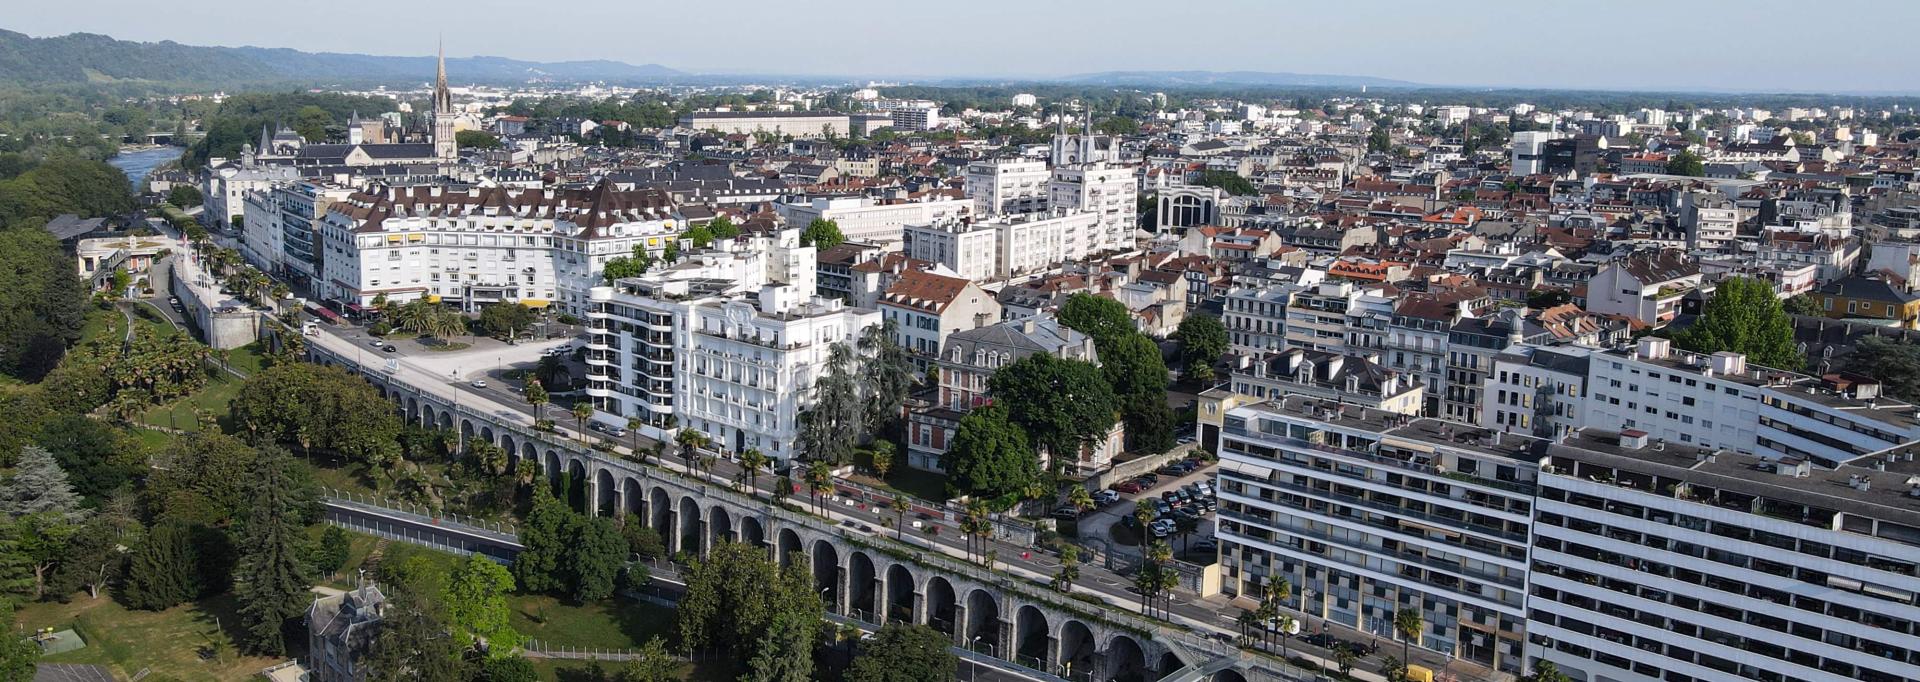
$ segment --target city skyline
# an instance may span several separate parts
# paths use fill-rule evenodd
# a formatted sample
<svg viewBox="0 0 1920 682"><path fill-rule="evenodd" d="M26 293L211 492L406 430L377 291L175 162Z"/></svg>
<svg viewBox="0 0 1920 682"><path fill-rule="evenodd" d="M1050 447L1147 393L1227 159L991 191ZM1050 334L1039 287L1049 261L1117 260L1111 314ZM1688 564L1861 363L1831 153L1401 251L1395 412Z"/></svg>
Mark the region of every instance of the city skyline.
<svg viewBox="0 0 1920 682"><path fill-rule="evenodd" d="M430 29L446 36L450 56L483 55L542 61L606 60L658 64L695 74L865 78L1040 80L1111 71L1258 71L1386 78L1443 87L1730 92L1906 93L1920 91L1920 79L1900 67L1920 55L1894 28L1920 18L1920 8L1849 1L1829 3L1826 15L1862 18L1847 28L1851 39L1777 58L1755 58L1792 7L1783 2L1745 3L1736 10L1716 2L1667 7L1657 20L1601 16L1585 7L1494 2L1465 8L1386 1L1331 7L1281 7L1229 1L1163 36L1160 23L1140 20L1165 9L1130 0L1098 8L1060 3L1036 7L989 0L970 12L949 15L916 10L822 15L816 8L754 2L736 13L669 17L673 31L650 30L656 10L615 5L583 10L606 20L574 23L560 13L499 22L490 18L525 11L519 5L483 0L454 13L422 2L389 9L381 22L357 25L353 31L253 32L236 27L265 25L297 8L289 3L263 2L244 7L157 7L116 0L82 0L11 19L12 29L42 37L84 32L142 41L408 56L430 53ZM570 40L525 40L556 32L574 35ZM757 18L745 26L733 21L744 13Z"/></svg>

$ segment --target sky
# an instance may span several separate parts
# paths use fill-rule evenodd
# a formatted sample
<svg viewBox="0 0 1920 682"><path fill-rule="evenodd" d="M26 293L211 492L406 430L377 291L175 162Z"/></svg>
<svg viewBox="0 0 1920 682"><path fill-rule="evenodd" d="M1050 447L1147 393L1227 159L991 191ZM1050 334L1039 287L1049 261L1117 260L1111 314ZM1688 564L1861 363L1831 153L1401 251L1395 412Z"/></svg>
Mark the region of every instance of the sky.
<svg viewBox="0 0 1920 682"><path fill-rule="evenodd" d="M538 61L597 59L659 64L689 72L898 77L1036 78L1115 70L1240 70L1374 76L1438 85L1618 89L1852 92L1920 92L1920 44L1907 33L1920 17L1920 1L1872 0L1681 0L1655 3L1371 0L1300 2L1285 0L990 0L890 3L825 0L720 0L716 1L584 0L552 4L499 0L315 3L310 0L162 3L145 0L61 0L0 18L0 27L40 37L90 31L122 39L394 55L431 53L436 35L444 34L449 56L491 55Z"/></svg>

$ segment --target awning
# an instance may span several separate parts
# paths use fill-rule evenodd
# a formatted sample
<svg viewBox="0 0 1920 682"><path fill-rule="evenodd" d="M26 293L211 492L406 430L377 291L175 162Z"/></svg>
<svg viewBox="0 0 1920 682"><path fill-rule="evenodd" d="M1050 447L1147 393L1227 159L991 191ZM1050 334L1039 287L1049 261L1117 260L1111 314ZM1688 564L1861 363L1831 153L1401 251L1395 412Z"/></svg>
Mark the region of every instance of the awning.
<svg viewBox="0 0 1920 682"><path fill-rule="evenodd" d="M427 294L425 297L426 301L431 304L436 304L441 302L441 296L437 294Z"/></svg>
<svg viewBox="0 0 1920 682"><path fill-rule="evenodd" d="M551 302L546 299L522 299L518 302L525 307L539 309L547 307Z"/></svg>

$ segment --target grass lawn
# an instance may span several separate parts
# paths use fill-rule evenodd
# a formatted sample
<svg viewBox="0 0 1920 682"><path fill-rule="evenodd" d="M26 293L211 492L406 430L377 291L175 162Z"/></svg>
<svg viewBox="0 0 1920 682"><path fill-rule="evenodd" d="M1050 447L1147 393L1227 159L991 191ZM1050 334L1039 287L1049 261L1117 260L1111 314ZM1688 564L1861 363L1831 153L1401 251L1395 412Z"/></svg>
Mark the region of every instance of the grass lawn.
<svg viewBox="0 0 1920 682"><path fill-rule="evenodd" d="M173 435L165 432L152 429L140 428L133 428L128 430L138 442L150 451L156 451L166 447L173 441Z"/></svg>
<svg viewBox="0 0 1920 682"><path fill-rule="evenodd" d="M259 340L246 345L228 350L226 361L229 367L241 373L249 376L263 369L265 350Z"/></svg>
<svg viewBox="0 0 1920 682"><path fill-rule="evenodd" d="M231 595L224 595L158 612L129 610L105 596L93 600L81 593L70 603L28 603L19 610L18 625L24 629L51 627L58 629L73 628L90 641L85 648L41 658L42 662L100 664L114 668L121 679L127 679L147 668L155 679L196 680L244 680L256 676L260 670L285 659L239 655L233 643L232 631L239 621Z"/></svg>
<svg viewBox="0 0 1920 682"><path fill-rule="evenodd" d="M525 637L560 646L612 649L637 649L656 635L672 642L674 619L672 610L652 603L612 600L580 606L548 595L515 595L509 600L511 626Z"/></svg>
<svg viewBox="0 0 1920 682"><path fill-rule="evenodd" d="M243 381L223 372L211 375L204 387L187 397L168 405L151 408L141 418L142 423L197 432L200 428L195 409L216 416L223 426L227 420L228 406L242 386Z"/></svg>
<svg viewBox="0 0 1920 682"><path fill-rule="evenodd" d="M603 663L596 674L593 664L578 661L551 659L533 659L533 665L540 681L545 682L600 682L611 678L623 669L621 663ZM693 682L733 682L737 672L722 666L696 663L683 665L676 675L677 679Z"/></svg>
<svg viewBox="0 0 1920 682"><path fill-rule="evenodd" d="M861 483L902 493L924 500L939 502L947 501L946 486L947 480L945 475L904 466L904 455L897 455L886 479L882 481L871 475L871 453L863 449L855 451L853 459L858 472L852 477Z"/></svg>

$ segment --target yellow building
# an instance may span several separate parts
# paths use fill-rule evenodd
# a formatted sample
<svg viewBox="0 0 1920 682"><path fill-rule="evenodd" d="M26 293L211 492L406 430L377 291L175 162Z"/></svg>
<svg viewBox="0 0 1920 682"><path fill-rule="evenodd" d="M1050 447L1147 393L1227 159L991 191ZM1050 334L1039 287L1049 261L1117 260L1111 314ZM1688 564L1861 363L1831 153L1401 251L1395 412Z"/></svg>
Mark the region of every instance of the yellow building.
<svg viewBox="0 0 1920 682"><path fill-rule="evenodd" d="M1809 295L1826 317L1840 319L1884 320L1891 326L1907 329L1920 328L1920 295L1905 292L1903 288L1883 279L1857 276L1847 277L1825 285Z"/></svg>

